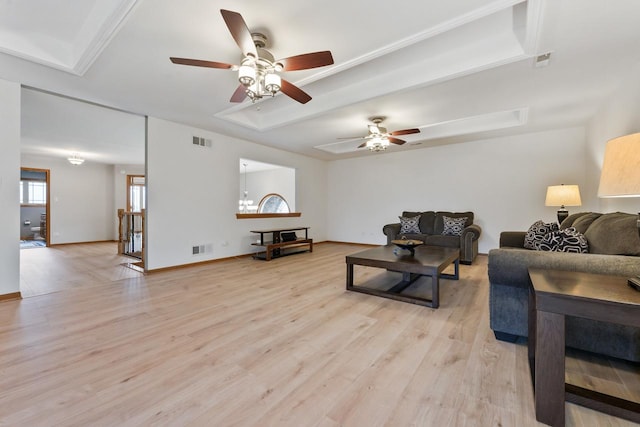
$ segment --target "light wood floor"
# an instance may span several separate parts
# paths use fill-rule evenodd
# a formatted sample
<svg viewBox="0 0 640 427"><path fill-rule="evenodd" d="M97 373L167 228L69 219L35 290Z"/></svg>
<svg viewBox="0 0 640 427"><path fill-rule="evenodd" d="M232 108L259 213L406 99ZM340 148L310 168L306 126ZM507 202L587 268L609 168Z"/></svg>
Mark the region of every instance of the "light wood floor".
<svg viewBox="0 0 640 427"><path fill-rule="evenodd" d="M130 279L142 277L141 273L125 266L125 264L140 261L134 258L123 256L117 254L117 242L105 242L103 243L94 243L52 246L48 248L37 248L21 249L20 254L21 263L20 290L23 297L28 297L77 288L83 288L92 287L124 279Z"/></svg>
<svg viewBox="0 0 640 427"><path fill-rule="evenodd" d="M117 261L91 261L102 248L109 258L109 245L69 246L42 250L40 267L28 266L22 280L30 284L35 274L58 291L0 304L0 426L136 426L140 425L201 426L536 426L525 345L496 342L488 325L488 283L485 257L481 256L473 266L461 266L461 281L442 280L441 305L437 310L345 291L345 255L363 249L358 245L317 244L312 252L266 262L241 258L195 267L146 275L125 273ZM568 359L568 376L640 401L639 366L590 357ZM567 403L567 426L625 426L633 424ZM388 274L382 270L356 266L356 284L365 279L375 283ZM91 249L93 257L79 255Z"/></svg>

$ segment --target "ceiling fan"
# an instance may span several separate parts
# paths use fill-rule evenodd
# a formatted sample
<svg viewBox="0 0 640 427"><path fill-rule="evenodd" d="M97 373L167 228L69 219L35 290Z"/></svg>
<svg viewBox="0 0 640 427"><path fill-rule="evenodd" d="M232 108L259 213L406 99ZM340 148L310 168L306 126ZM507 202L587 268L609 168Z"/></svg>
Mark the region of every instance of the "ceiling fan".
<svg viewBox="0 0 640 427"><path fill-rule="evenodd" d="M417 128L407 129L388 132L386 128L381 125L385 118L386 117L372 117L370 119L373 124L368 125L369 135L359 137L339 138L340 139L365 139L366 141L359 145L357 148L367 147L372 151L384 151L389 145L391 143L401 145L407 142L394 136L398 136L419 133L421 131Z"/></svg>
<svg viewBox="0 0 640 427"><path fill-rule="evenodd" d="M267 37L263 34L250 32L242 16L236 12L220 9L222 16L232 36L240 48L244 56L239 65L210 61L184 58L170 57L171 61L176 64L223 69L230 69L238 72L238 79L240 84L230 99L231 102L242 102L247 96L254 102L265 96L274 96L279 91L304 105L313 98L296 86L280 77L277 73L281 71L292 71L309 69L334 64L331 51L322 51L298 55L281 59L275 60L273 55L266 49Z"/></svg>

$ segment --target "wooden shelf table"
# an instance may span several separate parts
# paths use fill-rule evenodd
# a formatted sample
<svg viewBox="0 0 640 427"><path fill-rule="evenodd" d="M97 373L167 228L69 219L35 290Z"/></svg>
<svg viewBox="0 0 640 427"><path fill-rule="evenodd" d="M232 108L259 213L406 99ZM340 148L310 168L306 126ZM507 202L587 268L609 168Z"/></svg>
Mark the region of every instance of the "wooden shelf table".
<svg viewBox="0 0 640 427"><path fill-rule="evenodd" d="M251 230L250 233L255 233L260 235L260 241L252 244L254 246L265 247L264 258L267 262L273 258L308 251L313 253L313 239L308 238L308 229L311 227L291 227L287 228L260 230ZM305 236L304 238L298 238L294 240L286 241L282 241L280 233L300 231L304 230ZM284 248L308 248L309 249L300 250L293 252L284 252ZM264 240L266 235L271 237L271 241ZM257 255L253 258L263 259L261 256Z"/></svg>

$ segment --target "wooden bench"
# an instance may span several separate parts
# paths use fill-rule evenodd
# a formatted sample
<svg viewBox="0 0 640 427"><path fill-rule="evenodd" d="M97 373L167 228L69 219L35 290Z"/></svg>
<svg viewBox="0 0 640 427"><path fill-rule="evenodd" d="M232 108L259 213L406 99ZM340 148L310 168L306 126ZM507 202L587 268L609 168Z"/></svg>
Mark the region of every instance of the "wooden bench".
<svg viewBox="0 0 640 427"><path fill-rule="evenodd" d="M313 252L313 239L308 238L308 231L309 227L299 227L295 228L272 229L266 230L253 230L250 232L260 234L260 241L251 244L255 246L265 247L264 258L257 253L254 258L269 260L276 257L283 256L306 251ZM294 240L286 241L281 241L281 233L286 232L292 232L299 231L304 229L305 233L305 238L298 238ZM308 246L308 248L300 251L290 252L284 252L284 248L304 248ZM264 234L271 234L272 241L265 241Z"/></svg>

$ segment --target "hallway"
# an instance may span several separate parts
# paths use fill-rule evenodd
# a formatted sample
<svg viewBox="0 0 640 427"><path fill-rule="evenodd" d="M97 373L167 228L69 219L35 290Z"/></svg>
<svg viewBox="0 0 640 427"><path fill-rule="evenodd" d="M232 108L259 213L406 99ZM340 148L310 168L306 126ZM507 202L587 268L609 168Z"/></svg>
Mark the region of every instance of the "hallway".
<svg viewBox="0 0 640 427"><path fill-rule="evenodd" d="M24 249L20 251L20 291L23 298L82 287L93 287L124 279L143 277L142 273L126 266L126 264L138 261L134 258L118 255L116 242L100 242L96 243L79 243L42 248Z"/></svg>

